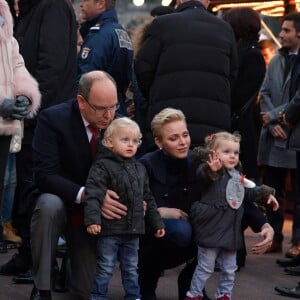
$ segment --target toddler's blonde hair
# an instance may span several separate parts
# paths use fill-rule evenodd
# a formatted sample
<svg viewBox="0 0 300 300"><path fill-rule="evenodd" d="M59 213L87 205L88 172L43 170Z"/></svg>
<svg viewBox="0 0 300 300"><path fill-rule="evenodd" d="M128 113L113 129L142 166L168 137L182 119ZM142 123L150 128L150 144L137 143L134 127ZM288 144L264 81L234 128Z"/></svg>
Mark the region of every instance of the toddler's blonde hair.
<svg viewBox="0 0 300 300"><path fill-rule="evenodd" d="M142 134L140 130L139 125L134 121L127 117L122 117L120 118L114 119L105 131L103 141L102 141L105 146L106 146L106 142L107 138L111 137L116 133L118 129L123 128L127 128L125 129L131 130L135 133L140 140L142 138Z"/></svg>

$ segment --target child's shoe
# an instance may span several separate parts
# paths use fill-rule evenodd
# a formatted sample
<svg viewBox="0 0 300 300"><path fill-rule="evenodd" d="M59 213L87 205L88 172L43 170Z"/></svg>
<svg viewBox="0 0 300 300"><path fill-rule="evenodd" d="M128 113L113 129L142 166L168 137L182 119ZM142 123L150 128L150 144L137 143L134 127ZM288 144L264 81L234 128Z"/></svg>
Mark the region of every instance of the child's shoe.
<svg viewBox="0 0 300 300"><path fill-rule="evenodd" d="M217 300L230 300L230 297L228 295L224 294L224 295L217 298Z"/></svg>

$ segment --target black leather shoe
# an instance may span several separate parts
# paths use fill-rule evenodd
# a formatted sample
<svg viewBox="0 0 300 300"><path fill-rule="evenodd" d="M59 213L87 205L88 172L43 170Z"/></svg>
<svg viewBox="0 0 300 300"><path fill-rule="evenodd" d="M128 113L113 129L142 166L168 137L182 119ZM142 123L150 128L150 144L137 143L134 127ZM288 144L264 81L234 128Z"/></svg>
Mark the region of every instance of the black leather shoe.
<svg viewBox="0 0 300 300"><path fill-rule="evenodd" d="M13 255L13 257L9 261L0 267L0 275L13 276L13 275L17 276L18 274L27 272L31 267L29 263L28 264L28 259L27 259L20 254L17 253Z"/></svg>
<svg viewBox="0 0 300 300"><path fill-rule="evenodd" d="M22 273L12 278L12 281L17 284L33 284L34 281L33 280L32 272L30 271L29 271L25 273Z"/></svg>
<svg viewBox="0 0 300 300"><path fill-rule="evenodd" d="M284 267L293 267L300 266L300 256L298 256L294 258L281 259L277 259L276 262L279 266Z"/></svg>
<svg viewBox="0 0 300 300"><path fill-rule="evenodd" d="M289 288L277 286L275 287L275 291L276 291L282 295L285 296L296 298L300 298L300 286L298 283L298 286L294 288Z"/></svg>
<svg viewBox="0 0 300 300"><path fill-rule="evenodd" d="M52 300L51 291L49 290L41 290L37 289L34 285L32 292L31 293L30 300Z"/></svg>
<svg viewBox="0 0 300 300"><path fill-rule="evenodd" d="M291 275L299 276L300 274L300 266L296 266L298 267L288 267L283 270L288 274Z"/></svg>

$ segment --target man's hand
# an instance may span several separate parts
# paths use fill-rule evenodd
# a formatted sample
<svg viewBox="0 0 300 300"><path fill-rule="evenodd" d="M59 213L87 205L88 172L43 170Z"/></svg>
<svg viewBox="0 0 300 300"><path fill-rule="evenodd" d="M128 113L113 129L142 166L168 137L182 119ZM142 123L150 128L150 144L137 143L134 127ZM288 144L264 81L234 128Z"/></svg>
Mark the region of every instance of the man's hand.
<svg viewBox="0 0 300 300"><path fill-rule="evenodd" d="M278 124L276 125L272 128L271 133L275 138L279 138L285 140L287 139L287 136L284 130L281 125Z"/></svg>
<svg viewBox="0 0 300 300"><path fill-rule="evenodd" d="M107 191L103 204L101 208L101 214L104 218L109 219L120 219L127 214L127 207L116 200L120 198L119 197L115 192L111 190L107 190Z"/></svg>
<svg viewBox="0 0 300 300"><path fill-rule="evenodd" d="M288 123L285 118L285 114L282 112L280 112L278 117L280 124L283 124L281 125L285 126L289 128L292 128L293 127L292 124Z"/></svg>
<svg viewBox="0 0 300 300"><path fill-rule="evenodd" d="M262 227L261 231L259 234L263 239L263 241L259 243L258 243L252 247L251 252L254 254L261 254L265 252L272 244L273 239L274 235L274 231L272 227L271 227L269 223L265 223Z"/></svg>
<svg viewBox="0 0 300 300"><path fill-rule="evenodd" d="M271 120L269 112L261 112L260 114L261 116L262 124L264 127L268 125L269 124Z"/></svg>
<svg viewBox="0 0 300 300"><path fill-rule="evenodd" d="M100 233L101 231L101 226L96 224L92 224L92 225L87 226L87 232L92 235L96 235Z"/></svg>
<svg viewBox="0 0 300 300"><path fill-rule="evenodd" d="M159 213L162 218L179 219L187 220L188 218L188 214L181 210L176 208L160 207L159 206L158 211Z"/></svg>

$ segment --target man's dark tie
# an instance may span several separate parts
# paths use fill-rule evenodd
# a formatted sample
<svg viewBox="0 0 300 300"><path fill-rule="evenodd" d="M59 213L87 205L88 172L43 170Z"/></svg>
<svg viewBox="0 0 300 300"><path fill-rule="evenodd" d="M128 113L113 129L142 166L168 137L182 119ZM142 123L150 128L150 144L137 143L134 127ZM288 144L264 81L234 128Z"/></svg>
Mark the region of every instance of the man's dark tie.
<svg viewBox="0 0 300 300"><path fill-rule="evenodd" d="M83 209L82 205L76 205L73 209L70 218L70 224L73 229L77 229L82 227L83 225L83 218L84 220L83 213ZM92 137L90 140L90 146L92 157L95 158L97 150L97 140L98 140L100 136L100 132L98 128L93 127L90 125L88 125L88 128L91 133L92 133Z"/></svg>
<svg viewBox="0 0 300 300"><path fill-rule="evenodd" d="M97 140L98 140L100 136L100 132L98 128L92 127L90 124L88 127L89 131L93 134L92 135L90 142L90 146L93 159L96 155L97 149Z"/></svg>

